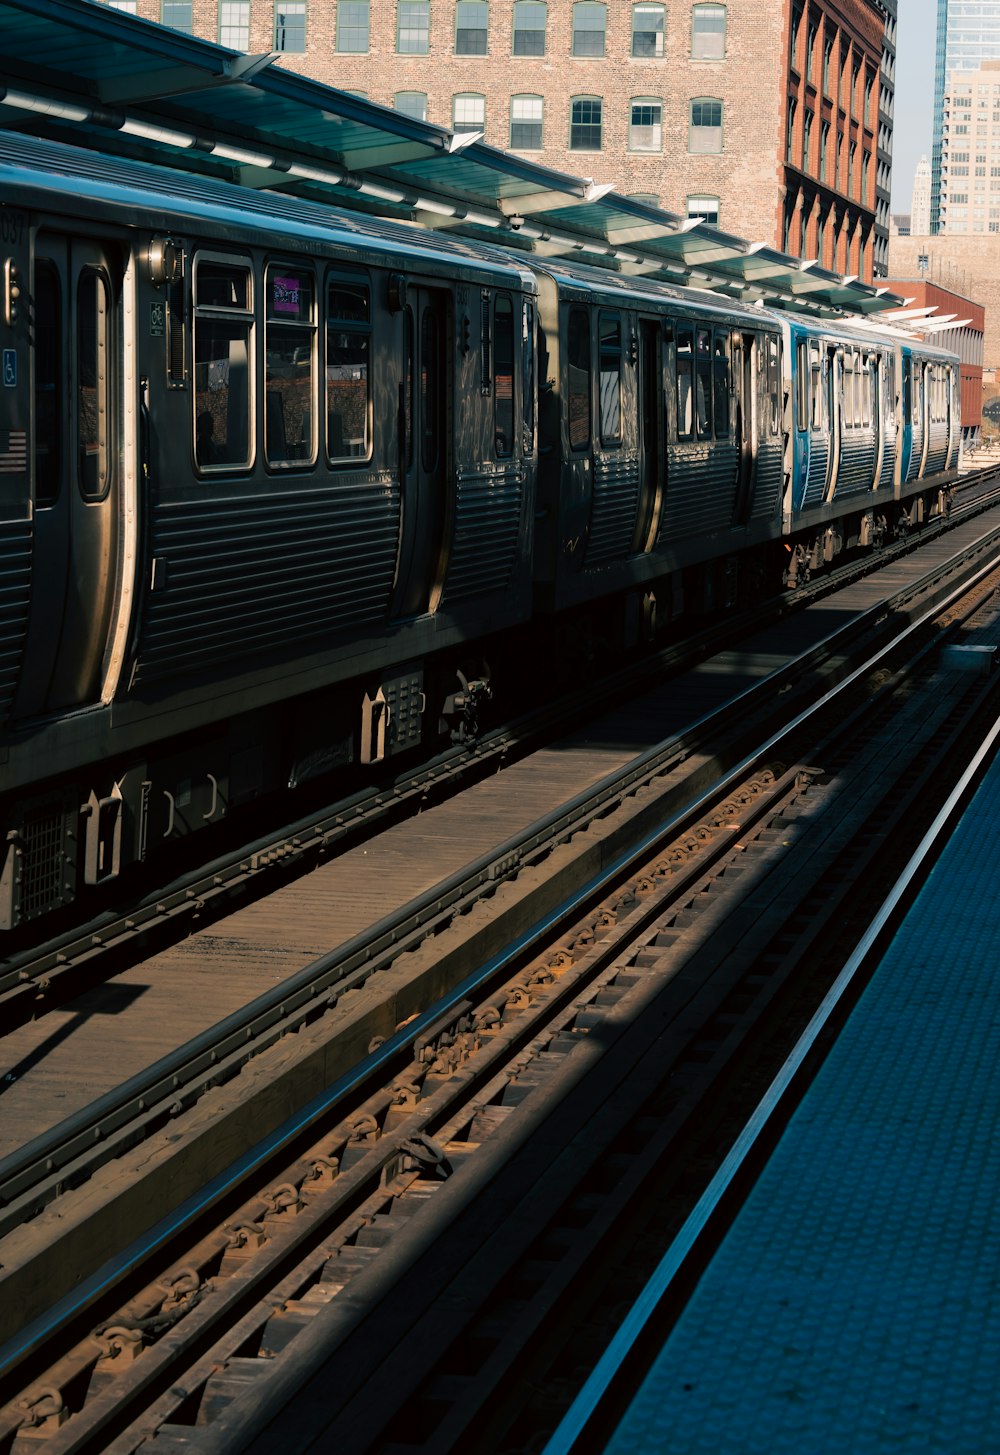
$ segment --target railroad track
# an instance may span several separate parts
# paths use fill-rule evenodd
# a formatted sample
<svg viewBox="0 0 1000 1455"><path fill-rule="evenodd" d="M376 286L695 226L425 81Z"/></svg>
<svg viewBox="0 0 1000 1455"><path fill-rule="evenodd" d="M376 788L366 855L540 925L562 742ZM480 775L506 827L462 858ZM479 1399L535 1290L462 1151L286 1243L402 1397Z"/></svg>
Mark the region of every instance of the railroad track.
<svg viewBox="0 0 1000 1455"><path fill-rule="evenodd" d="M569 828L582 863L603 868L545 911L536 931L507 937L511 949L452 987L447 997L389 1037L269 1140L202 1194L183 1253L174 1246L182 1216L99 1273L101 1288L79 1289L3 1348L7 1372L0 1450L17 1454L44 1431L53 1450L128 1450L150 1435L161 1449L242 1449L263 1417L314 1376L332 1387L314 1420L336 1419L338 1449L368 1449L377 1407L386 1449L424 1429L435 1450L482 1444L483 1388L500 1389L509 1431L529 1337L527 1306L547 1348L581 1266L594 1257L594 1223L618 1230L662 1158L684 1168L685 1194L693 1191L692 1122L715 1122L719 1074L744 1058L756 1027L785 998L805 963L821 982L837 928L868 907L857 885L878 884L892 862L893 830L929 811L932 792L980 715L996 712L992 679L956 669L941 688L929 622L908 633L923 642L924 666L896 670L885 651L839 685L836 704L825 702L826 740L808 737L805 717L783 739L759 745L763 764L740 764L721 803L684 812L663 836L671 760L626 784L624 806L606 800ZM995 627L997 578L984 570L976 590L985 622L965 628L981 639ZM523 1272L540 1245L565 1246L544 1279ZM628 857L617 818L639 824ZM661 1146L655 1154L645 1136L624 1156L638 1124ZM474 1345L494 1372L468 1368ZM211 1211L221 1219L207 1234L202 1221ZM440 1296L426 1314L428 1285ZM304 1038L319 1033L306 1015ZM363 1367L374 1344L377 1367ZM511 1306L498 1323L498 1299ZM603 838L592 822L603 811Z"/></svg>

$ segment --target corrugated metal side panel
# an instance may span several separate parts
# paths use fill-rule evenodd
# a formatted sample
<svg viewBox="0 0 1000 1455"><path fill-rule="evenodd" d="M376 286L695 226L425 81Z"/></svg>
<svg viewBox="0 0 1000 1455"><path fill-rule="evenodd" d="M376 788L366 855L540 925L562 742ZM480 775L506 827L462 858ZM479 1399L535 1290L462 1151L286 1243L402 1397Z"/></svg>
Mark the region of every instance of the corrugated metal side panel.
<svg viewBox="0 0 1000 1455"><path fill-rule="evenodd" d="M874 435L872 429L851 429L844 432L835 490L835 500L872 490L874 470Z"/></svg>
<svg viewBox="0 0 1000 1455"><path fill-rule="evenodd" d="M665 506L656 544L669 544L677 540L730 527L735 508L737 451L735 446L719 445L692 453L668 447L668 469Z"/></svg>
<svg viewBox="0 0 1000 1455"><path fill-rule="evenodd" d="M399 496L396 481L340 480L321 490L282 489L269 494L177 502L156 501L151 510L150 541L158 588L147 596L134 681L144 682L229 667L278 650L294 655L303 644L316 645L347 626L378 622L385 616L396 562L399 525Z"/></svg>
<svg viewBox="0 0 1000 1455"><path fill-rule="evenodd" d="M919 477L923 438L923 431L922 422L911 426L911 450L906 477L907 483Z"/></svg>
<svg viewBox="0 0 1000 1455"><path fill-rule="evenodd" d="M826 489L830 452L830 439L828 434L810 436L808 477L803 498L803 508L821 503Z"/></svg>
<svg viewBox="0 0 1000 1455"><path fill-rule="evenodd" d="M883 439L883 460L880 481L880 488L885 488L893 484L894 478L897 449L897 431L887 429Z"/></svg>
<svg viewBox="0 0 1000 1455"><path fill-rule="evenodd" d="M778 519L784 479L783 460L783 448L780 440L762 442L759 447L751 516L753 520Z"/></svg>
<svg viewBox="0 0 1000 1455"><path fill-rule="evenodd" d="M948 450L948 440L947 425L944 421L931 424L929 431L928 453L924 473L928 476L943 470L946 466Z"/></svg>
<svg viewBox="0 0 1000 1455"><path fill-rule="evenodd" d="M508 586L513 578L518 559L518 548L524 500L523 471L512 469L504 473L461 474L456 481L455 526L442 599L449 602L474 596L483 596Z"/></svg>
<svg viewBox="0 0 1000 1455"><path fill-rule="evenodd" d="M587 567L622 559L629 554L636 523L639 492L639 467L637 458L615 456L608 459L595 459L590 521L585 563Z"/></svg>
<svg viewBox="0 0 1000 1455"><path fill-rule="evenodd" d="M29 521L0 521L0 721L8 717L20 675L28 619L31 581L32 527Z"/></svg>

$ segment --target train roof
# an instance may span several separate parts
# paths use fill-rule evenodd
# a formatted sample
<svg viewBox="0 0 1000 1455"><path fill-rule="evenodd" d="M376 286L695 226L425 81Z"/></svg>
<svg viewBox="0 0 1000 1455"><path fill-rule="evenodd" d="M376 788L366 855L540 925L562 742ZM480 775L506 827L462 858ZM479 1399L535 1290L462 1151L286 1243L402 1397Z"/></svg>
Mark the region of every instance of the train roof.
<svg viewBox="0 0 1000 1455"><path fill-rule="evenodd" d="M364 261L411 267L417 259L446 264L451 271L489 276L534 291L534 275L516 254L451 235L386 220L364 213L345 212L322 204L177 172L148 163L113 157L76 147L0 131L0 178L6 206L17 206L20 192L27 206L46 201L64 212L74 207L91 222L105 208L125 225L193 232L222 229L235 243L267 242L284 248L324 244L366 251Z"/></svg>
<svg viewBox="0 0 1000 1455"><path fill-rule="evenodd" d="M927 359L955 362L958 356L954 352L893 327L889 320L870 323L849 318L845 318L834 323L785 314L781 314L778 321L788 328L792 338L812 337L823 339L850 340L862 345L878 344L889 347L899 347L904 353L915 354Z"/></svg>
<svg viewBox="0 0 1000 1455"><path fill-rule="evenodd" d="M580 298L604 294L610 297L620 297L623 303L672 301L703 316L723 321L742 322L759 326L766 320L777 328L777 320L771 311L745 305L708 290L692 288L656 279L620 274L602 268L555 260L545 261L534 257L531 265L536 271L552 278L563 293Z"/></svg>

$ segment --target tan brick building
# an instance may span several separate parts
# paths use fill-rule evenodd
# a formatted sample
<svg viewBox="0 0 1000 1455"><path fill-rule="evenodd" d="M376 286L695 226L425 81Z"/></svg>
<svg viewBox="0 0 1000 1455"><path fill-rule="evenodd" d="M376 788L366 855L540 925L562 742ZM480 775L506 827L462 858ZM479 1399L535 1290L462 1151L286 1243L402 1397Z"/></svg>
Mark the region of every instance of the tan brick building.
<svg viewBox="0 0 1000 1455"><path fill-rule="evenodd" d="M895 0L753 0L670 0L347 0L124 0L120 7L249 53L280 51L279 62L317 79L448 128L481 132L485 141L562 171L595 179L684 215L704 217L725 229L870 280L884 269L891 128L891 70ZM886 227L876 227L876 207L884 192Z"/></svg>
<svg viewBox="0 0 1000 1455"><path fill-rule="evenodd" d="M890 241L890 259L891 277L896 280L917 279L940 287L967 300L973 300L984 308L982 359L983 371L991 373L1000 368L1000 239L974 235L951 237L941 236L903 236L894 233ZM892 287L904 296L916 296L901 280ZM951 305L944 310L954 313L956 305Z"/></svg>

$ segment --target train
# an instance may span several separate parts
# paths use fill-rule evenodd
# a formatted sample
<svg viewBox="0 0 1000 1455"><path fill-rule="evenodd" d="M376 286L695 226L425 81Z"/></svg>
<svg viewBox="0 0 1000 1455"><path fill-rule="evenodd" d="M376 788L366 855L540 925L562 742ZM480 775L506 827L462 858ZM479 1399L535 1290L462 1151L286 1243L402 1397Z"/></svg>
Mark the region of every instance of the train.
<svg viewBox="0 0 1000 1455"><path fill-rule="evenodd" d="M0 929L28 926L91 893L113 895L136 867L265 798L332 775L398 772L400 758L475 735L490 695L515 712L561 681L579 681L701 614L716 614L802 581L846 550L877 545L946 512L960 447L957 358L878 327L781 313L709 293L461 238L33 138L0 132L0 349Z"/></svg>

